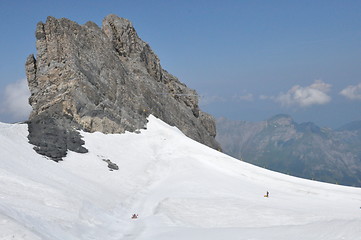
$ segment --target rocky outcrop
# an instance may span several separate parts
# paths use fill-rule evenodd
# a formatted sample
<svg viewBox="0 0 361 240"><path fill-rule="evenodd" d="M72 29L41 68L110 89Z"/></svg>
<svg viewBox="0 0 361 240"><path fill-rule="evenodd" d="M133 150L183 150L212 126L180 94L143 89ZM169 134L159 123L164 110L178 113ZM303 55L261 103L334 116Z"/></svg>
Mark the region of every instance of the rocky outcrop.
<svg viewBox="0 0 361 240"><path fill-rule="evenodd" d="M81 25L67 19L56 19L48 16L46 23L39 22L36 29L36 38L37 56L31 55L26 60L26 73L31 94L29 102L33 109L29 119L29 141L35 145L38 152L54 159L61 159L64 155L64 141L67 149L82 152L86 151L79 145L82 141L76 138L75 132L79 129L90 132L99 131L105 133L122 133L126 131L134 131L141 128L146 128L147 116L152 114L169 124L177 127L187 136L218 150L219 146L214 138L216 134L214 118L199 110L197 93L182 83L175 77L163 69L158 58L151 49L149 45L140 39L131 23L127 20L110 14L104 20L101 28L91 22ZM45 136L54 136L59 130L63 132L62 141L57 140L58 136L53 139ZM73 142L78 143L77 147L72 146ZM42 138L46 139L45 143Z"/></svg>
<svg viewBox="0 0 361 240"><path fill-rule="evenodd" d="M110 171L116 170L120 170L119 169L118 165L114 163L109 159L101 159L105 162L108 163L108 167Z"/></svg>

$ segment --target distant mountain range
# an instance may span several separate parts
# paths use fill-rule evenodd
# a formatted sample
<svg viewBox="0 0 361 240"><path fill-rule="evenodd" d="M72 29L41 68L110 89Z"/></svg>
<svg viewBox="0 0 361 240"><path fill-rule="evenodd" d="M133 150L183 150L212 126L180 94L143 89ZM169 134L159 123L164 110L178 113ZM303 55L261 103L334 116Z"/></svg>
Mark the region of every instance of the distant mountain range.
<svg viewBox="0 0 361 240"><path fill-rule="evenodd" d="M223 118L217 120L217 135L216 139L222 146L224 152L232 156L247 162L276 171L304 178L333 183L352 186L361 186L361 120L347 124L335 130L320 127L311 122L297 124L289 115L279 114L265 121L259 122L234 121Z"/></svg>

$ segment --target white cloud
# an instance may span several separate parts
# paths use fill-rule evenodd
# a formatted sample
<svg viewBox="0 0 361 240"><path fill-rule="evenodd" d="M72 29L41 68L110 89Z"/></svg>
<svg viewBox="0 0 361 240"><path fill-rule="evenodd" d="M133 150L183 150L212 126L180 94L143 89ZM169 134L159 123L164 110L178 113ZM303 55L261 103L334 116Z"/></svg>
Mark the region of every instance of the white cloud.
<svg viewBox="0 0 361 240"><path fill-rule="evenodd" d="M0 112L7 115L15 121L22 121L27 119L31 110L31 107L28 102L28 99L30 95L30 91L29 91L26 79L23 79L16 82L10 84L5 87L1 101L1 110Z"/></svg>
<svg viewBox="0 0 361 240"><path fill-rule="evenodd" d="M199 100L200 103L198 103L202 106L204 106L214 103L225 102L226 100L225 98L217 95L202 95Z"/></svg>
<svg viewBox="0 0 361 240"><path fill-rule="evenodd" d="M331 97L327 95L332 85L326 83L321 80L316 80L314 83L308 86L304 87L297 85L293 86L287 93L282 93L275 97L275 100L285 106L290 106L297 105L303 107L307 107L313 105L320 105L325 104L331 101Z"/></svg>
<svg viewBox="0 0 361 240"><path fill-rule="evenodd" d="M249 93L244 95L238 96L240 95L234 95L233 98L235 100L245 101L249 101L250 102L254 100L253 94Z"/></svg>
<svg viewBox="0 0 361 240"><path fill-rule="evenodd" d="M340 92L340 94L349 99L354 100L361 100L361 83L357 85L352 85L348 86Z"/></svg>
<svg viewBox="0 0 361 240"><path fill-rule="evenodd" d="M275 98L273 96L261 95L259 97L260 100L270 100L268 99L274 100Z"/></svg>
<svg viewBox="0 0 361 240"><path fill-rule="evenodd" d="M254 95L251 93L245 93L242 95L238 95L236 94L232 96L228 96L212 95L208 95L206 94L201 96L199 103L200 103L200 106L204 106L216 103L235 102L243 101L252 102L254 99Z"/></svg>

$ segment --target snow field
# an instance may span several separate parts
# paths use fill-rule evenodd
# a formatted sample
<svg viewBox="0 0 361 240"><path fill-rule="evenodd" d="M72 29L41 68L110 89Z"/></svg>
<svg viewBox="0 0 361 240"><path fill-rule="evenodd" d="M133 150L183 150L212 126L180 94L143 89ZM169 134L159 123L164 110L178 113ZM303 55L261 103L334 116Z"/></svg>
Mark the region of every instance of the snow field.
<svg viewBox="0 0 361 240"><path fill-rule="evenodd" d="M0 239L25 239L30 240L71 239L175 239L266 239L361 239L361 189L334 185L297 178L277 173L239 161L187 138L178 130L151 116L146 130L142 130L140 134L133 133L117 134L88 133L82 132L89 153L81 154L70 152L63 162L57 163L50 161L35 153L27 139L27 126L19 124L0 124L1 155L0 164ZM110 172L104 159L109 159L119 166L119 170ZM139 214L138 220L130 219L133 213ZM269 198L262 197L267 191L271 192Z"/></svg>

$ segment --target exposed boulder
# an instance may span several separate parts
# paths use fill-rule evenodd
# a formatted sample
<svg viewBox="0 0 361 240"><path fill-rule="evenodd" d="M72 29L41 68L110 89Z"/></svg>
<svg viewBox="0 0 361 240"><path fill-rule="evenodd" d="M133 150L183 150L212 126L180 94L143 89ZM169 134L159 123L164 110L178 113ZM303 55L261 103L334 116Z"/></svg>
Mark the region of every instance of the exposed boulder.
<svg viewBox="0 0 361 240"><path fill-rule="evenodd" d="M140 39L130 21L110 14L103 21L102 28L91 22L81 25L64 18L60 19L48 17L46 23L39 22L36 29L36 38L37 56L31 55L26 60L26 73L31 94L29 102L33 109L29 119L29 141L36 146L36 150L40 153L55 159L60 159L65 156L67 149L76 151L84 152L81 139L75 140L76 136L75 131L80 130L91 132L99 131L105 133L122 133L126 131L134 131L146 127L147 115L152 114L169 124L177 127L187 136L212 148L219 149L219 145L214 138L216 134L214 119L209 115L200 111L198 104L198 97L196 91L189 88L162 68L158 58L151 49L149 45ZM52 130L51 137L45 131L50 125ZM74 141L80 146L72 147L68 141ZM49 144L40 144L45 140ZM57 150L57 157L52 157ZM63 134L54 133L59 131Z"/></svg>
<svg viewBox="0 0 361 240"><path fill-rule="evenodd" d="M116 170L120 170L119 169L118 165L114 163L109 159L101 159L105 162L108 163L108 167L110 171Z"/></svg>

